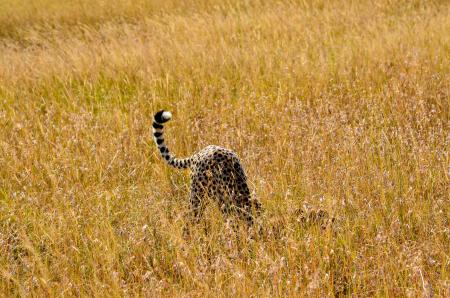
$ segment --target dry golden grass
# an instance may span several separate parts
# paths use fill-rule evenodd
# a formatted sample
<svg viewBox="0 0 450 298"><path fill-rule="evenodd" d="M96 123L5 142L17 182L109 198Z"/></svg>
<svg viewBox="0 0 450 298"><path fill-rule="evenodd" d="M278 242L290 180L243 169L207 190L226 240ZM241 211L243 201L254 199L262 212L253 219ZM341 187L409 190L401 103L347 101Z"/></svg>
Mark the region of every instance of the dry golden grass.
<svg viewBox="0 0 450 298"><path fill-rule="evenodd" d="M116 1L0 0L0 296L258 296L450 296L449 161L449 70L450 6L447 1L161 1ZM174 112L174 120L167 125L166 139L172 152L183 157L211 143L236 150L246 169L253 191L265 207L261 235L249 237L243 226L238 232L230 228L213 203L209 205L202 224L192 227L191 239L182 238L188 204L188 173L167 168L152 142L150 125L153 113L162 107ZM323 230L320 224L304 224L299 218L299 209L325 210L337 220Z"/></svg>

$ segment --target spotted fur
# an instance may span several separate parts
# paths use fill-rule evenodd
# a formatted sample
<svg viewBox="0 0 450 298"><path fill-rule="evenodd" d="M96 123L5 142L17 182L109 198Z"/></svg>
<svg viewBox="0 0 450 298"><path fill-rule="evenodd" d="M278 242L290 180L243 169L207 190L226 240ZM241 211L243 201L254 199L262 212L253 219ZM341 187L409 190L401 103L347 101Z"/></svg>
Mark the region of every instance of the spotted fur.
<svg viewBox="0 0 450 298"><path fill-rule="evenodd" d="M223 213L228 214L232 212L246 220L249 225L253 223L252 206L258 214L262 206L256 199L252 200L243 168L237 155L232 151L228 149L213 145L208 146L189 157L185 158L176 158L168 149L163 136L163 127L164 123L170 120L172 115L167 111L161 110L154 115L153 128L153 132L154 140L161 155L168 165L181 169L185 169L189 168L191 171L191 183L190 200L191 212L196 220L201 217L204 205L203 202L206 197L212 198L217 201Z"/></svg>

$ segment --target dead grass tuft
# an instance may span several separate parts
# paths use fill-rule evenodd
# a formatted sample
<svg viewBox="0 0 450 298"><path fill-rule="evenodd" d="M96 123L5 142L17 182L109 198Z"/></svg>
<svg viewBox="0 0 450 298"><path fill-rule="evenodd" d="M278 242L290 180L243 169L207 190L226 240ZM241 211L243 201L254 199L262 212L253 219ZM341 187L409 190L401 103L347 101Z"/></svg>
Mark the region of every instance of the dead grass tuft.
<svg viewBox="0 0 450 298"><path fill-rule="evenodd" d="M275 296L449 296L449 99L449 4L444 1L182 1L95 1L0 1L0 296ZM169 169L161 160L151 140L151 116L161 107L174 112L174 121L167 126L167 143L181 157L212 143L233 149L240 155L253 189L266 209L260 220L264 231L250 236L245 229L234 229L210 203L203 224L193 228L189 239L183 238L189 183L187 173ZM321 213L337 219L330 227L315 223ZM323 210L303 217L308 224L303 224L297 210Z"/></svg>

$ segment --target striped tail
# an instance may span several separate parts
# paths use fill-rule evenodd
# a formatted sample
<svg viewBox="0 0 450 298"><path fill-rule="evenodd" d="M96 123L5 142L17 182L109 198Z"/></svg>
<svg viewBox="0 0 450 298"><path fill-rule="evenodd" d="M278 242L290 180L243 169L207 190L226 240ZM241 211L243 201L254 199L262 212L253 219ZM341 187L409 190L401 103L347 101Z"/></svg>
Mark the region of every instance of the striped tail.
<svg viewBox="0 0 450 298"><path fill-rule="evenodd" d="M163 124L168 121L172 118L172 114L168 111L161 110L154 115L153 124L153 132L154 140L162 156L167 163L171 166L182 169L189 168L191 163L191 159L189 158L180 159L171 154L165 143L163 136Z"/></svg>

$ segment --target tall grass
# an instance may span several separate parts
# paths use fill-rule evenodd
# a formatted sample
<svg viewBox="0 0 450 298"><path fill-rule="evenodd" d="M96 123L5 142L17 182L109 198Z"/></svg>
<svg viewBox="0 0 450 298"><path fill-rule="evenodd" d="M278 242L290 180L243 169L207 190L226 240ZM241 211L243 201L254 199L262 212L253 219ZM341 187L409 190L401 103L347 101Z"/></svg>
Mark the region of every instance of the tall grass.
<svg viewBox="0 0 450 298"><path fill-rule="evenodd" d="M449 290L449 77L450 5L445 1L114 1L0 0L0 296L9 296L341 296L449 296ZM261 235L250 237L244 227L235 232L212 203L189 239L182 237L187 220L189 184L188 173L167 168L159 156L151 137L151 115L161 107L172 111L175 119L167 125L166 141L177 156L185 156L212 143L236 150L246 169L254 196L260 199L264 207ZM327 227L301 224L298 210L325 210L337 220Z"/></svg>

